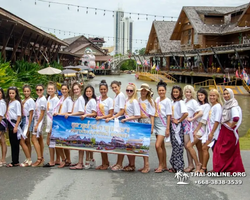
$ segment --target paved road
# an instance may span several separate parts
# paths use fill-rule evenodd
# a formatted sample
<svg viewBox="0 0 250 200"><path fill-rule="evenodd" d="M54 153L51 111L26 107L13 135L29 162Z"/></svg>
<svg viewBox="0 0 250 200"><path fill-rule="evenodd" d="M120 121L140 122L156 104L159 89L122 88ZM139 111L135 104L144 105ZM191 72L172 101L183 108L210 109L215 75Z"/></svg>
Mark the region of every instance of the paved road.
<svg viewBox="0 0 250 200"><path fill-rule="evenodd" d="M150 158L151 172L145 175L138 172L113 172L109 170L105 171L89 170L72 171L67 168L59 169L55 168L23 168L19 167L13 168L0 168L0 200L19 199L36 200L49 199L72 200L107 199L117 200L124 199L152 199L177 200L181 199L186 200L208 200L227 199L232 200L240 197L241 200L248 200L250 193L249 187L250 181L250 177L240 178L233 178L233 180L239 179L243 180L243 185L199 185L194 182L200 179L203 180L216 180L223 179L227 180L230 178L211 178L205 177L201 178L191 177L188 182L188 185L177 185L177 181L172 173L166 172L157 174L152 171L157 165L157 157L154 148L153 142L151 146ZM250 151L242 151L242 156L246 170L250 175L250 163L249 159ZM141 167L143 163L141 158L136 158L137 169ZM76 151L72 151L72 160L77 161L78 155ZM94 153L98 164L100 164L100 154ZM116 155L110 155L110 160L113 164L116 159ZM168 143L167 148L168 156L171 152L171 148ZM45 152L45 156L48 162L48 150L46 147ZM25 159L21 150L20 160ZM33 152L32 158L35 162L36 156ZM209 169L211 169L211 160L209 163ZM11 161L9 155L7 161ZM126 157L124 163L128 163ZM8 149L8 156L11 150ZM186 158L186 153L184 157Z"/></svg>

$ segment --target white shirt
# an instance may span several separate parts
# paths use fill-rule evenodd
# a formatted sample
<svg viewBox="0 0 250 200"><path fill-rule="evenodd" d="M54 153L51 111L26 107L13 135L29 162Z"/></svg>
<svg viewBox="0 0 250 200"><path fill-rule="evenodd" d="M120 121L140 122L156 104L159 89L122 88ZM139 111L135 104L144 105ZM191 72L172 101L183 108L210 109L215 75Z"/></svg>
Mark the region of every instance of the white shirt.
<svg viewBox="0 0 250 200"><path fill-rule="evenodd" d="M130 116L128 117L133 116L139 116L141 115L140 110L139 104L137 100L135 98L132 102L131 104L130 101L131 100L126 99L125 111L125 115ZM138 119L133 120L136 121L138 121Z"/></svg>
<svg viewBox="0 0 250 200"><path fill-rule="evenodd" d="M156 101L156 107L157 111L156 112L156 116L159 117L158 114L158 110L159 110L162 117L166 117L168 115L172 115L172 111L171 106L172 104L169 98L166 97L164 100L160 101L160 97L157 97L155 103Z"/></svg>
<svg viewBox="0 0 250 200"><path fill-rule="evenodd" d="M172 103L172 115L174 119L180 119L184 113L188 113L187 108L184 101L182 100L178 101L176 101Z"/></svg>
<svg viewBox="0 0 250 200"><path fill-rule="evenodd" d="M14 101L9 103L7 114L9 120L14 119L12 120L17 120L17 117L20 116L21 116L21 105L19 101L15 100Z"/></svg>
<svg viewBox="0 0 250 200"><path fill-rule="evenodd" d="M114 109L113 104L113 99L109 97L103 101L102 102L101 97L98 97L97 102L97 108L98 106L97 111L99 108L99 110L104 116L108 115L110 110ZM100 99L100 103L99 101Z"/></svg>
<svg viewBox="0 0 250 200"><path fill-rule="evenodd" d="M231 117L230 122L233 122L233 118L236 117L240 117L240 114L238 108L239 110L239 106L235 106L237 107L232 107L231 110Z"/></svg>
<svg viewBox="0 0 250 200"><path fill-rule="evenodd" d="M6 118L3 116L5 116L7 105L6 107L6 103L2 98L0 101L0 116L4 118L2 119Z"/></svg>
<svg viewBox="0 0 250 200"><path fill-rule="evenodd" d="M118 113L120 110L120 109L124 109L126 100L125 96L121 91L114 99L114 114Z"/></svg>
<svg viewBox="0 0 250 200"><path fill-rule="evenodd" d="M202 105L200 105L200 106L203 113L203 115L199 118L196 120L199 122L204 121L202 122L207 122L209 116L209 112L211 108L210 104L206 103Z"/></svg>
<svg viewBox="0 0 250 200"><path fill-rule="evenodd" d="M56 96L55 96L51 99L50 95L47 102L47 113L49 113L52 117L53 115L56 111L56 108L60 106L58 106L59 100L60 99Z"/></svg>
<svg viewBox="0 0 250 200"><path fill-rule="evenodd" d="M220 104L218 103L211 107L211 108L209 112L209 119L207 127L208 129L208 131L209 135L212 130L215 123L215 122L219 122L221 121L222 113L222 108ZM217 140L219 135L219 131L220 131L221 126L220 123L214 133L214 139L216 139Z"/></svg>
<svg viewBox="0 0 250 200"><path fill-rule="evenodd" d="M73 109L72 113L83 112L85 111L85 101L82 95L73 103Z"/></svg>
<svg viewBox="0 0 250 200"><path fill-rule="evenodd" d="M188 102L187 99L186 99L184 100L187 108L188 113L188 117L190 118L194 116L194 114L202 110L201 109L201 108L197 101L194 99L190 99Z"/></svg>
<svg viewBox="0 0 250 200"><path fill-rule="evenodd" d="M60 113L68 113L72 112L73 105L73 101L72 101L71 97L68 96L64 101L63 99L63 103L57 108L58 112L57 110L58 113L60 110ZM61 98L63 98L62 96Z"/></svg>
<svg viewBox="0 0 250 200"><path fill-rule="evenodd" d="M85 114L91 114L93 110L94 111L96 112L96 100L92 98L92 99L89 100L86 105Z"/></svg>
<svg viewBox="0 0 250 200"><path fill-rule="evenodd" d="M143 102L141 98L140 97L139 102L139 103L144 111L149 115L151 116L155 116L155 105L153 99L151 103L147 100L149 99L145 99ZM141 109L140 107L141 113L141 118L146 118L148 117ZM152 102L152 106L151 104Z"/></svg>
<svg viewBox="0 0 250 200"><path fill-rule="evenodd" d="M46 110L46 104L47 102L45 97L43 95L42 97L37 99L35 103L35 115L34 115L36 120L38 120L40 116L41 110Z"/></svg>
<svg viewBox="0 0 250 200"><path fill-rule="evenodd" d="M23 112L24 116L29 116L30 111L34 111L35 109L35 103L33 99L32 98L28 98L30 99L26 100L23 106Z"/></svg>

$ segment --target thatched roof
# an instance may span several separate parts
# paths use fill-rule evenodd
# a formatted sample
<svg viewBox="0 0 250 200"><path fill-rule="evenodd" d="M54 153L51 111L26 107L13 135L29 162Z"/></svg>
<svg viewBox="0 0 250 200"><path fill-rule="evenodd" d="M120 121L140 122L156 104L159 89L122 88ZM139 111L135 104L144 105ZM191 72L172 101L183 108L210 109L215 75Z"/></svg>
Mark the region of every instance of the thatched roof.
<svg viewBox="0 0 250 200"><path fill-rule="evenodd" d="M171 38L173 40L180 39L180 35L173 35L178 33L180 29L179 28L183 23L183 17L186 16L190 22L190 23L194 29L198 34L207 35L226 35L239 32L249 31L250 27L238 27L238 23L237 22L233 23L231 21L231 13L240 12L238 11L243 11L248 8L249 4L245 4L237 7L196 7L184 6L180 14L175 27L172 35ZM202 20L200 16L200 14L209 15L213 15L220 16L224 17L224 23L220 24L205 24Z"/></svg>
<svg viewBox="0 0 250 200"><path fill-rule="evenodd" d="M159 46L162 53L168 53L166 52L176 51L180 50L180 42L178 41L172 41L171 42L170 37L175 26L175 22L171 21L154 21L152 25L151 31L150 33L148 42L146 50L147 54L149 52L152 45L154 39L155 39L156 36L159 43Z"/></svg>

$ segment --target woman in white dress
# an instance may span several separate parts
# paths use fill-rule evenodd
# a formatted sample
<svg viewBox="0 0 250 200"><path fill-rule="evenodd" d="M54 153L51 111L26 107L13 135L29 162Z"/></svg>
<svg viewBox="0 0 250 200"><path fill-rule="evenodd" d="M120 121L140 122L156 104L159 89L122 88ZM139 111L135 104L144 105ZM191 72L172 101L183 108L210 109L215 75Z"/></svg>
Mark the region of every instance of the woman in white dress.
<svg viewBox="0 0 250 200"><path fill-rule="evenodd" d="M124 113L125 104L126 100L125 95L120 91L121 89L121 82L117 81L112 81L111 83L111 87L114 93L115 93L114 104L114 115L111 117L106 119L105 121L108 122L116 118L120 120L124 119L125 118ZM122 163L124 156L118 154L118 156L117 161L115 165L111 166L111 169L114 171L123 170Z"/></svg>
<svg viewBox="0 0 250 200"><path fill-rule="evenodd" d="M167 154L164 141L165 138L169 138L170 134L170 122L172 113L171 104L172 106L170 99L166 97L167 85L166 83L161 80L157 85L157 90L159 97L156 98L156 112L154 120L154 131L156 136L156 140L155 147L156 149L159 162L158 168L155 169L155 173L161 173L167 170Z"/></svg>
<svg viewBox="0 0 250 200"><path fill-rule="evenodd" d="M69 95L69 86L66 84L62 84L61 88L62 96L57 106L56 107L56 113L54 113L54 116L59 115L63 115L72 114L73 102L70 96ZM70 166L71 162L70 154L70 150L68 149L56 148L56 150L61 158L62 161L58 167L58 168L62 168L65 166Z"/></svg>
<svg viewBox="0 0 250 200"><path fill-rule="evenodd" d="M83 96L85 101L85 111L83 115L81 115L81 118L82 120L86 118L87 117L92 117L90 118L96 117L97 114L96 109L96 97L94 89L91 85L88 85L84 90ZM84 169L95 168L95 160L93 156L93 152L91 151L86 151L86 158L85 162ZM79 162L83 162L84 151L79 151Z"/></svg>
<svg viewBox="0 0 250 200"><path fill-rule="evenodd" d="M151 134L153 133L154 127L155 106L155 104L152 98L153 94L153 93L151 90L151 89L148 84L145 83L141 85L140 89L136 90L139 91L140 91L139 106L140 106L141 114L141 118L139 119L139 123L142 123L151 124ZM143 157L144 163L144 167L138 170L139 171L143 173L147 173L150 172L149 159L149 157Z"/></svg>
<svg viewBox="0 0 250 200"><path fill-rule="evenodd" d="M44 86L42 85L37 85L36 88L36 93L38 96L38 97L35 103L34 120L34 127L32 133L32 142L36 151L37 155L37 161L31 165L33 166L31 167L43 166L44 160L43 155L44 147L42 131L43 127L43 123L46 109L46 103L47 103L46 99L43 94L44 92Z"/></svg>
<svg viewBox="0 0 250 200"><path fill-rule="evenodd" d="M82 95L82 87L79 83L75 82L72 86L72 97L71 97L74 103L73 104L72 113L70 114L65 114L65 117L67 120L68 116L79 116L84 114L85 110L85 101ZM72 170L82 170L83 168L83 161L81 162L76 163L78 164L72 164L70 168ZM79 150L79 161L80 159L80 154L81 150Z"/></svg>
<svg viewBox="0 0 250 200"><path fill-rule="evenodd" d="M7 122L5 118L5 116L7 108L5 100L5 96L4 92L2 88L0 88L0 139L1 147L2 157L0 161L0 167L5 166L6 166L6 161L7 147L5 139L5 137L4 133L6 132L7 126Z"/></svg>
<svg viewBox="0 0 250 200"><path fill-rule="evenodd" d="M124 112L125 116L125 119L122 119L121 122L123 123L127 121L132 122L137 122L138 124L138 120L141 116L139 104L137 98L136 87L134 83L129 83L126 88L127 98L125 104ZM135 169L135 156L129 155L127 155L129 163L129 164L122 169L125 171L134 171ZM120 161L122 161L121 162L117 164L122 166L124 155L118 155L122 157Z"/></svg>
<svg viewBox="0 0 250 200"><path fill-rule="evenodd" d="M185 97L184 101L186 105L188 113L188 117L183 121L184 131L184 147L185 145L188 161L188 167L184 169L184 172L190 172L194 170L193 158L192 157L189 152L187 148L187 145L189 141L194 142L193 131L196 127L195 126L197 123L197 119L202 116L202 113L201 108L197 101L195 100L195 96L196 96L194 88L190 85L186 85L183 90L184 95ZM200 145L200 150L202 147L200 143Z"/></svg>
<svg viewBox="0 0 250 200"><path fill-rule="evenodd" d="M101 96L97 98L97 115L96 120L106 119L112 117L114 113L113 103L113 99L107 96L108 90L108 86L105 80L102 80L99 85L99 89ZM108 155L107 153L101 153L102 163L102 164L95 169L100 170L105 170L109 168L109 164Z"/></svg>
<svg viewBox="0 0 250 200"><path fill-rule="evenodd" d="M33 120L33 116L35 108L35 104L34 100L30 97L31 93L31 87L28 85L24 85L23 89L23 93L25 97L25 98L22 102L22 115L23 113L22 119L21 126L23 133L20 141L20 145L21 145L26 157L25 161L19 165L23 167L31 166L32 163L31 158L31 154L30 135L30 131L34 130L33 129L34 122Z"/></svg>
<svg viewBox="0 0 250 200"><path fill-rule="evenodd" d="M56 111L59 102L59 98L56 95L56 84L53 82L49 82L47 88L47 92L49 95L47 102L47 108L46 106L47 112L47 124L46 131L48 135L47 136L47 145L49 146L50 160L48 163L43 166L44 167L51 167L55 166L55 141L51 141L52 124L53 120L53 116Z"/></svg>
<svg viewBox="0 0 250 200"><path fill-rule="evenodd" d="M202 167L200 171L202 173L206 173L207 171L207 165L209 158L209 149L211 146L213 150L213 146L218 138L221 126L220 123L222 115L222 103L220 95L218 91L219 90L213 89L209 91L209 100L211 104L211 108L209 112L209 116L208 116L206 133L202 136L202 140L203 146L202 145L203 155L203 160Z"/></svg>
<svg viewBox="0 0 250 200"><path fill-rule="evenodd" d="M21 118L21 100L18 89L15 87L9 87L7 91L6 100L7 107L6 118L8 123L8 127L9 137L11 148L11 153L12 161L11 163L6 166L8 167L12 167L19 166L19 146L20 140L22 136L22 130L20 126Z"/></svg>
<svg viewBox="0 0 250 200"><path fill-rule="evenodd" d="M189 141L188 140L187 147L187 148L195 162L196 167L196 171L194 172L199 172L199 171L201 168L203 160L203 155L201 137L205 134L206 130L206 126L209 113L211 107L208 102L208 94L206 90L202 88L200 88L197 92L197 98L203 114L197 119L194 125L195 128L193 128L193 136L194 140L193 142ZM193 147L195 144L196 146L198 151L199 159L198 158L196 152Z"/></svg>

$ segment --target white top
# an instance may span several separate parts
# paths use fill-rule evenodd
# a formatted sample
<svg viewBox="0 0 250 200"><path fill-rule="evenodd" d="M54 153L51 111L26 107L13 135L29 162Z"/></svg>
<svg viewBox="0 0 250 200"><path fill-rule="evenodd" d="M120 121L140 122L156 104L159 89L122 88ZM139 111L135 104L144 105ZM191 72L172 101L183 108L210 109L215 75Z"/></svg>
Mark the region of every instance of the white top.
<svg viewBox="0 0 250 200"><path fill-rule="evenodd" d="M188 102L187 99L184 100L184 101L186 105L188 113L188 117L190 118L194 116L194 114L202 110L201 109L201 108L197 101L194 99L190 99Z"/></svg>
<svg viewBox="0 0 250 200"><path fill-rule="evenodd" d="M139 103L144 111L149 115L151 116L155 116L155 104L153 100L152 101L151 103L147 100L149 99L145 99L143 102L141 98L140 97L139 102ZM141 109L140 107L141 113L141 118L147 118L147 116ZM152 103L152 105L150 104Z"/></svg>
<svg viewBox="0 0 250 200"><path fill-rule="evenodd" d="M184 101L182 100L178 101L172 102L172 117L175 119L180 119L184 113L188 113L187 108Z"/></svg>
<svg viewBox="0 0 250 200"><path fill-rule="evenodd" d="M240 114L238 108L239 110L239 106L235 106L237 107L232 107L231 110L231 117L230 122L233 122L233 118L236 117L240 117Z"/></svg>
<svg viewBox="0 0 250 200"><path fill-rule="evenodd" d="M14 119L12 120L17 120L17 117L20 116L21 116L21 105L19 101L17 100L12 101L14 102L10 102L8 106L7 117L9 120Z"/></svg>
<svg viewBox="0 0 250 200"><path fill-rule="evenodd" d="M5 116L7 105L6 107L6 103L2 98L0 101L0 116L4 118L2 119L6 118L3 116Z"/></svg>
<svg viewBox="0 0 250 200"><path fill-rule="evenodd" d="M46 110L46 104L47 102L45 97L43 95L42 97L37 99L35 103L35 114L34 116L36 120L38 120L40 116L41 110Z"/></svg>
<svg viewBox="0 0 250 200"><path fill-rule="evenodd" d="M131 104L130 101L131 100L126 99L125 111L125 115L130 116L128 117L133 116L140 116L141 114L139 104L137 100L135 98ZM133 121L138 121L138 119L137 119Z"/></svg>
<svg viewBox="0 0 250 200"><path fill-rule="evenodd" d="M125 96L121 91L114 99L114 114L118 113L120 110L120 109L124 109L126 100Z"/></svg>
<svg viewBox="0 0 250 200"><path fill-rule="evenodd" d="M207 124L208 131L208 133L209 135L212 130L215 123L215 122L219 122L221 121L222 113L222 108L220 104L218 103L211 107L211 108L209 112L208 125ZM217 141L219 134L219 130L220 132L221 125L219 124L215 132L214 133L214 139L216 139Z"/></svg>
<svg viewBox="0 0 250 200"><path fill-rule="evenodd" d="M96 112L96 100L92 98L92 99L89 100L86 105L85 114L91 114L93 110L94 111Z"/></svg>
<svg viewBox="0 0 250 200"><path fill-rule="evenodd" d="M53 115L56 111L56 107L60 107L58 106L59 100L60 99L56 96L55 96L51 99L50 95L47 102L47 113L49 113L52 117Z"/></svg>
<svg viewBox="0 0 250 200"><path fill-rule="evenodd" d="M158 110L159 110L162 117L166 117L168 115L172 115L172 111L171 106L172 104L169 98L166 97L164 100L160 101L160 97L157 97L155 103L156 101L156 109L157 109L156 113L156 117L160 117L158 115Z"/></svg>
<svg viewBox="0 0 250 200"><path fill-rule="evenodd" d="M211 108L210 104L206 103L202 105L200 105L200 106L203 113L203 115L199 118L196 120L199 122L203 121L201 122L207 122L209 116L209 112Z"/></svg>
<svg viewBox="0 0 250 200"><path fill-rule="evenodd" d="M73 101L72 101L71 97L68 96L64 101L63 99L63 102L57 109L58 114L60 110L60 113L68 113L72 112L73 105ZM61 98L63 98L62 96Z"/></svg>
<svg viewBox="0 0 250 200"><path fill-rule="evenodd" d="M102 102L101 97L98 97L97 102L97 106L99 106L99 108L97 108L102 114L103 115L105 116L108 115L110 110L114 109L113 104L113 99L109 97L103 101ZM100 99L100 103L99 100L99 98ZM98 103L99 102L99 105Z"/></svg>
<svg viewBox="0 0 250 200"><path fill-rule="evenodd" d="M32 98L28 98L30 99L26 100L23 106L23 112L24 116L29 116L29 112L32 111L36 110L35 109L35 103L33 99Z"/></svg>
<svg viewBox="0 0 250 200"><path fill-rule="evenodd" d="M83 112L85 111L85 101L82 95L73 103L73 109L72 113Z"/></svg>

